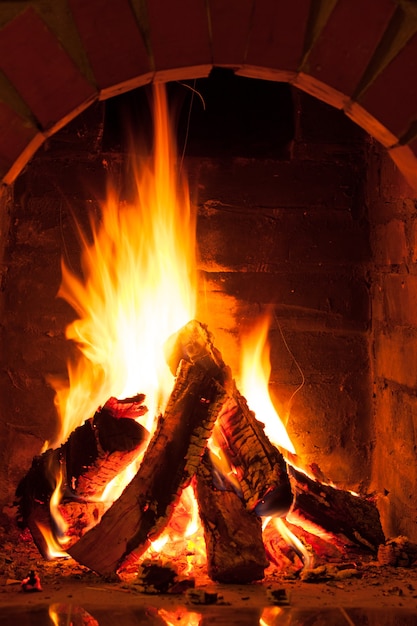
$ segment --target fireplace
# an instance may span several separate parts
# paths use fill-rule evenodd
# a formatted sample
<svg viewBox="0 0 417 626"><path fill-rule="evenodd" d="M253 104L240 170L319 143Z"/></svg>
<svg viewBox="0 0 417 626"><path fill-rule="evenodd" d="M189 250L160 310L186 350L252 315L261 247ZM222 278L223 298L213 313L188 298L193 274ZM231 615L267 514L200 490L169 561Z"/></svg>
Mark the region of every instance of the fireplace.
<svg viewBox="0 0 417 626"><path fill-rule="evenodd" d="M274 313L269 335L272 365L270 388L278 411L284 418L302 464L341 487L365 493L377 490L383 503L391 501L389 482L382 492L374 473L375 442L380 412L373 400L372 328L378 323L371 317L371 303L378 259L372 256L372 236L378 241L385 233L384 226L373 223L372 204L380 200L372 197L378 166L389 170L390 164L372 140L339 112L285 84L252 81L222 70L190 85L170 84L174 104L183 98L182 115L188 115L190 98L201 97L210 111L205 125L197 119L204 114L203 102L192 105L202 107L189 127L179 122L179 135L188 141L190 153L183 160L190 181L192 202L198 207L197 234L200 253L199 270L204 279L197 318L206 319L233 371L238 371L239 335L273 304ZM107 176L122 177L125 148L120 122L133 110L139 111L139 122L145 119L149 89L143 88L89 109L48 141L16 181L8 203L10 218L5 285L5 331L8 337L6 395L10 416L16 415L16 424L9 419L9 442L4 467L9 477L6 501L11 502L19 477L46 440L51 440L57 428L52 390L45 381L52 376L63 373L70 348L63 331L74 315L70 306L56 296L61 278L61 255L72 268L78 266L80 253L73 218L87 226L88 213L97 211L97 199L104 196ZM252 142L240 140L249 118L254 126ZM403 532L405 510L390 532ZM240 106L241 121L233 126L226 114L233 115ZM261 110L254 121L251 93ZM278 136L272 144L268 140L271 126ZM393 475L401 471L393 459ZM392 242L393 254L402 254Z"/></svg>
<svg viewBox="0 0 417 626"><path fill-rule="evenodd" d="M302 71L296 80L284 75L251 68L244 77L225 67L195 81L189 74L204 75L205 70L167 72L172 94L183 99L180 115L180 144L185 145L184 166L188 173L192 200L198 211L199 270L205 279L197 318L205 319L210 310L210 328L233 370L237 368L240 332L273 304L273 320L269 335L272 348L271 391L277 408L285 420L302 464L340 487L364 493L375 492L386 536L405 535L415 541L414 468L414 380L412 360L415 329L413 272L415 236L413 192L388 155L388 151L411 181L407 167L413 132L403 133L403 144L387 151L374 138L388 148L395 144L380 127L374 127L364 113L345 107L353 121L337 109L336 93L320 92L319 78L307 80ZM65 302L55 298L59 286L61 255L76 269L79 262L78 245L71 214L87 225L89 210L95 211L109 171L122 177L125 147L121 142L120 120L126 108L141 109L140 121L146 119L145 89L126 91L137 84L126 81L120 89L126 96L103 86L102 98L75 116L76 106L68 117L50 126L49 136L22 172L20 160L4 174L7 186L3 195L3 337L2 426L5 442L1 464L3 514L7 519L17 483L45 442L53 437L56 424L52 390L45 381L49 376L63 373L69 349L63 330L75 314ZM9 24L37 19L30 10ZM80 21L78 2L71 3L75 14ZM387 8L386 23L394 24ZM254 121L253 110L263 103ZM243 142L241 134L253 126Z"/></svg>

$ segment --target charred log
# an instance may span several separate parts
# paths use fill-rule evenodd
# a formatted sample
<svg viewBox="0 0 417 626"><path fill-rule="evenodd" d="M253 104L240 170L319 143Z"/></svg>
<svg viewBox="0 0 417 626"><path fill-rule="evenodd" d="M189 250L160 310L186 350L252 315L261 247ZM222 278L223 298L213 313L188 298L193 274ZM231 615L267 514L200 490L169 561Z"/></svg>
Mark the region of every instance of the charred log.
<svg viewBox="0 0 417 626"><path fill-rule="evenodd" d="M194 319L166 342L167 360L171 368L175 368L179 359L183 358L192 363L199 363L211 375L223 385L228 392L229 399L219 417L217 441L230 462L235 467L244 499L249 510L254 510L263 515L282 515L288 511L292 502L292 494L285 461L282 454L269 440L264 431L264 425L256 419L255 415L249 408L245 399L238 390L231 376L230 370L225 364L219 351L214 345L212 336L206 327Z"/></svg>
<svg viewBox="0 0 417 626"><path fill-rule="evenodd" d="M138 472L119 498L104 515L99 524L85 534L68 552L74 559L100 574L110 575L135 563L148 547L151 541L157 538L166 525L183 489L189 485L200 461L215 422L226 398L225 390L201 367L181 361L176 381L164 414L159 419L157 428L148 446Z"/></svg>
<svg viewBox="0 0 417 626"><path fill-rule="evenodd" d="M262 526L261 519L254 513L247 510L243 502L230 485L219 484L220 477L216 482L214 469L210 460L207 450L197 470L195 486L200 515L203 525L207 556L207 571L211 579L218 582L227 583L243 584L263 579L265 569L269 565L265 552L262 536Z"/></svg>
<svg viewBox="0 0 417 626"><path fill-rule="evenodd" d="M112 398L80 427L76 428L65 443L57 449L50 449L35 458L29 471L18 485L16 492L16 503L18 507L18 522L20 526L29 528L37 546L43 556L47 558L47 546L38 525L45 527L55 534L54 524L49 511L50 500L60 476L62 482L60 489L64 505L76 500L81 508L84 505L84 513L77 512L77 522L72 525L81 530L81 518L88 525L95 520L99 507L87 504L88 499L98 499L102 494L107 484L133 461L144 447L148 434L146 430L132 418L144 414L147 410L143 403L144 396L140 395L122 402Z"/></svg>
<svg viewBox="0 0 417 626"><path fill-rule="evenodd" d="M373 499L356 496L349 492L315 481L302 472L290 467L289 472L294 494L294 504L292 510L292 517L298 517L302 522L306 522L330 532L337 536L344 536L355 545L376 554L379 545L384 543L385 539L381 524L378 509Z"/></svg>
<svg viewBox="0 0 417 626"><path fill-rule="evenodd" d="M289 511L293 497L285 460L282 454L270 441L264 431L264 425L256 419L255 415L249 408L245 399L233 385L232 398L227 410L223 410L218 423L221 433L219 440L220 445L236 471L246 505L249 510L255 510L258 515L283 515Z"/></svg>

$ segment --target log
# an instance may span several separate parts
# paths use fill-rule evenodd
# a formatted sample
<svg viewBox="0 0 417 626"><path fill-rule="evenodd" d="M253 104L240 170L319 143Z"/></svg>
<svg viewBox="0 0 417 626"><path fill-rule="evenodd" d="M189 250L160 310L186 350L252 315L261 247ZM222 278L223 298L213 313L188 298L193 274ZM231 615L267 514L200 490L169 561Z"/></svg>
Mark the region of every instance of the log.
<svg viewBox="0 0 417 626"><path fill-rule="evenodd" d="M199 513L203 525L207 557L207 571L210 578L214 581L225 583L242 584L249 583L263 579L265 570L269 564L265 551L262 535L262 523L260 518L254 513L247 510L243 502L230 485L217 483L217 488L214 483L216 474L211 461L209 452L206 450L202 461L198 467L194 487L199 507Z"/></svg>
<svg viewBox="0 0 417 626"><path fill-rule="evenodd" d="M181 357L192 363L199 363L202 367L225 387L229 395L229 400L220 415L216 429L216 440L237 472L237 476L247 508L263 515L284 515L289 509L292 502L292 493L285 460L282 454L269 440L264 430L264 426L249 408L243 395L239 392L228 368L225 364L219 350L215 347L212 336L207 327L193 319L175 334L168 339L165 345L166 360L173 370Z"/></svg>
<svg viewBox="0 0 417 626"><path fill-rule="evenodd" d="M218 425L222 435L218 440L223 451L237 472L237 477L241 486L243 497L249 510L253 510L259 515L267 515L284 516L289 510L293 500L293 496L286 463L282 454L270 441L264 431L264 426L249 408L245 399L233 384L232 395L232 401L227 408L220 415Z"/></svg>
<svg viewBox="0 0 417 626"><path fill-rule="evenodd" d="M339 537L344 536L351 542L369 553L376 554L379 546L385 542L379 514L375 501L371 498L356 496L349 492L314 480L295 468L289 467L289 474L294 494L294 502L289 519L292 523L301 525L308 523L325 530Z"/></svg>
<svg viewBox="0 0 417 626"><path fill-rule="evenodd" d="M71 534L79 536L82 532L82 527L97 521L97 513L101 507L89 505L90 500L98 500L109 482L138 457L144 446L148 437L146 429L133 419L145 413L147 409L143 404L144 396L141 395L121 401L112 398L89 419L82 425L73 431L66 442L58 448L50 449L34 458L30 469L18 485L16 492L16 502L18 509L18 522L21 527L28 527L41 554L48 559L48 547L43 534L39 529L40 525L56 536L56 527L50 513L50 500L57 484L58 476L62 478L61 492L63 506L75 500L81 509L85 503L83 515L78 511L76 525ZM68 515L63 516L68 518L72 516L68 510Z"/></svg>
<svg viewBox="0 0 417 626"><path fill-rule="evenodd" d="M174 387L163 416L159 418L156 430L149 444L137 473L118 499L103 516L99 524L85 534L68 552L75 560L101 575L113 575L135 565L140 557L164 529L183 489L189 485L196 470L217 417L226 399L225 391L202 367L181 361Z"/></svg>

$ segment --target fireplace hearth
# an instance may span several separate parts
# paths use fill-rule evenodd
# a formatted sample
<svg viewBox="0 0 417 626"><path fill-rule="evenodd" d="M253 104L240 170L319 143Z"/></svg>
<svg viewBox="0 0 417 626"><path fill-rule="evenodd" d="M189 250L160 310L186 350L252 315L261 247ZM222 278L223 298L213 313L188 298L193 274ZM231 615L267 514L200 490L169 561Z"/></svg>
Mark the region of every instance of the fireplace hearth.
<svg viewBox="0 0 417 626"><path fill-rule="evenodd" d="M406 342L412 315L398 309L398 296L411 304L413 277L404 273L413 253L412 201L406 198L407 186L375 143L339 112L286 85L257 82L221 72L196 83L195 87L211 108L209 125L221 124L222 136L202 135L204 110L197 96L193 105L198 111L196 128L191 123L187 140L192 155L185 155L193 202L198 210L199 270L205 279L200 318L210 309L212 331L234 370L239 332L267 306L274 305L274 323L270 331L272 370L270 389L305 466L315 465L323 477L330 477L339 486L365 493L376 490L387 535L406 534L413 537L413 509L407 493L392 488L403 481L406 492L413 479L411 466L399 459L407 456L405 430L397 445L391 436L384 435L393 413L403 415L402 430L412 418L412 395L403 402L411 383L406 358L388 356L396 338ZM63 365L71 349L64 338L64 327L74 317L69 305L55 297L59 287L61 255L77 269L79 249L71 214L85 225L106 185L108 170L121 177L126 146L120 145L120 116L145 101L141 94L134 93L93 106L50 140L21 175L6 199L8 216L3 285L4 378L2 384L8 415L2 470L6 477L3 502L10 505L17 482L47 439L52 439L56 425L52 391L44 381L49 376L63 373ZM267 103L258 128L253 129L252 158L238 140L252 109L252 102L243 94L255 91L254 101ZM241 120L230 129L219 121L224 85L229 79L235 97L228 109L239 109ZM194 84L171 86L183 99L182 115L186 117ZM405 370L406 383L401 387L395 379L395 371ZM267 121L275 130L273 149L268 141ZM389 441L391 464L381 463ZM186 126L179 123L184 141Z"/></svg>

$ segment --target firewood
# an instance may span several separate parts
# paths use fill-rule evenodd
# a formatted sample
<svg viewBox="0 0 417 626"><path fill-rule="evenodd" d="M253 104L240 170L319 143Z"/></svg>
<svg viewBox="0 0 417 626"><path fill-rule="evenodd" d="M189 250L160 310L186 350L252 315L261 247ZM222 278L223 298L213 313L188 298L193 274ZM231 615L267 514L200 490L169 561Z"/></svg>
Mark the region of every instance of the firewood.
<svg viewBox="0 0 417 626"><path fill-rule="evenodd" d="M215 472L207 450L198 468L195 481L195 490L199 507L199 512L203 525L207 556L207 573L214 582L242 584L263 579L265 570L269 564L266 555L262 535L262 523L260 518L254 513L247 510L243 502L230 485L217 483L215 487Z"/></svg>
<svg viewBox="0 0 417 626"><path fill-rule="evenodd" d="M263 515L282 515L289 510L292 500L291 486L288 477L286 463L282 454L270 441L264 431L264 426L249 408L246 400L237 388L229 369L224 362L220 352L214 345L212 336L206 327L194 319L166 341L166 357L171 369L176 367L179 359L183 358L192 363L198 363L217 380L223 384L229 395L229 399L219 417L218 426L220 433L216 439L236 471L246 505L249 510L255 510Z"/></svg>
<svg viewBox="0 0 417 626"><path fill-rule="evenodd" d="M82 425L73 431L66 442L58 448L50 449L34 458L30 469L18 485L16 492L16 503L18 507L18 524L23 527L28 527L41 554L47 559L48 549L43 534L38 530L40 525L55 534L54 523L49 512L50 500L60 475L62 482L60 490L63 506L75 500L85 512L78 511L71 534L78 536L82 531L82 522L86 526L97 522L98 506L90 506L88 500L99 500L108 482L135 460L145 445L148 434L145 428L133 419L145 413L147 409L143 405L144 395L122 401L112 398L89 419ZM71 524L71 505L64 516Z"/></svg>
<svg viewBox="0 0 417 626"><path fill-rule="evenodd" d="M164 529L183 489L189 485L202 456L216 419L226 399L226 391L200 366L181 361L175 383L164 414L159 418L156 430L149 444L137 473L122 494L104 515L99 524L89 531L69 550L69 554L80 563L103 575L111 575L136 565L139 558Z"/></svg>
<svg viewBox="0 0 417 626"><path fill-rule="evenodd" d="M304 473L290 466L289 473L294 495L294 502L290 518L297 518L302 522L308 522L337 536L345 536L350 542L376 555L379 545L384 543L385 539L377 507L373 499L354 495L350 492L311 479Z"/></svg>
<svg viewBox="0 0 417 626"><path fill-rule="evenodd" d="M249 510L254 510L261 515L283 515L289 511L293 497L285 460L282 454L270 441L264 431L264 425L256 419L255 415L248 407L246 400L234 385L232 392L233 401L229 403L228 410L224 410L220 415L218 424L222 434L218 441L224 452L236 471L246 505Z"/></svg>

